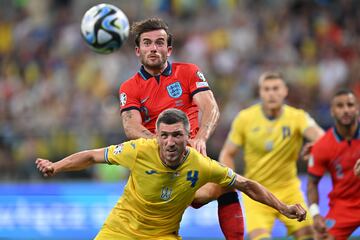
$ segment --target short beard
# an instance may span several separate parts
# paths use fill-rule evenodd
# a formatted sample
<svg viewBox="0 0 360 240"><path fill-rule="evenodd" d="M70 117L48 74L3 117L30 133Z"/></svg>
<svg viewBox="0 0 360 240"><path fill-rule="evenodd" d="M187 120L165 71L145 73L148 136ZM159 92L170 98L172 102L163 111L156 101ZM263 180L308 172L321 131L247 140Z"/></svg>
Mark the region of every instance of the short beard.
<svg viewBox="0 0 360 240"><path fill-rule="evenodd" d="M158 64L153 65L147 64L145 60L143 59L142 58L141 62L144 67L148 69L151 69L153 71L159 71L163 70L164 67L167 61L168 60L163 60Z"/></svg>

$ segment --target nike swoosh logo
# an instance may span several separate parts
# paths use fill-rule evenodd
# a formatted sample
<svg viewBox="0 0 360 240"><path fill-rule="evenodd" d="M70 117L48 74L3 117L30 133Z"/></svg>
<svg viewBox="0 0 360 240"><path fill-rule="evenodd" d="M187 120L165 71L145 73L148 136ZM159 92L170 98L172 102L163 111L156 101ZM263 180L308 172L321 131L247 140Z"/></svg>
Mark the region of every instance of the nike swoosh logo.
<svg viewBox="0 0 360 240"><path fill-rule="evenodd" d="M148 170L144 172L149 175L155 174L159 173L155 170Z"/></svg>
<svg viewBox="0 0 360 240"><path fill-rule="evenodd" d="M141 104L145 103L149 98L150 97L146 97L146 98L141 100L141 102L140 100Z"/></svg>

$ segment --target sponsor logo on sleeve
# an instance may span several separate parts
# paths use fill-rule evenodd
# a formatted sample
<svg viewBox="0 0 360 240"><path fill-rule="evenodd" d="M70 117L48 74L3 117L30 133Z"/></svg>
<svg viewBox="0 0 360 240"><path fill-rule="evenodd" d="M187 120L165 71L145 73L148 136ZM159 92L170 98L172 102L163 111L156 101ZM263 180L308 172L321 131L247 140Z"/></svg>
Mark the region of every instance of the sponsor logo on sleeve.
<svg viewBox="0 0 360 240"><path fill-rule="evenodd" d="M205 87L209 87L209 84L206 82L196 82L196 87L198 88Z"/></svg>
<svg viewBox="0 0 360 240"><path fill-rule="evenodd" d="M203 73L199 71L196 72L196 73L198 77L201 81L206 82L206 79Z"/></svg>
<svg viewBox="0 0 360 240"><path fill-rule="evenodd" d="M314 165L314 159L313 155L310 155L308 162L308 167L313 167Z"/></svg>
<svg viewBox="0 0 360 240"><path fill-rule="evenodd" d="M127 100L127 96L126 93L121 93L119 97L120 101L121 107L125 106Z"/></svg>
<svg viewBox="0 0 360 240"><path fill-rule="evenodd" d="M120 144L116 146L115 147L113 151L113 154L116 155L122 152L123 150L123 144Z"/></svg>
<svg viewBox="0 0 360 240"><path fill-rule="evenodd" d="M228 168L228 174L227 172L228 177L231 177L229 178L233 177L234 173L234 171L230 168Z"/></svg>

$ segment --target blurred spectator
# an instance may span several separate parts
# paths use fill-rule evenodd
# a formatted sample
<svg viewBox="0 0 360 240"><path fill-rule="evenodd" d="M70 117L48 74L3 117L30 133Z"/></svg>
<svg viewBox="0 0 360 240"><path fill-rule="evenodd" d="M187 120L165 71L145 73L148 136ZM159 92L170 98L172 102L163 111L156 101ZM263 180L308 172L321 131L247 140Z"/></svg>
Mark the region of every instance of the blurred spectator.
<svg viewBox="0 0 360 240"><path fill-rule="evenodd" d="M230 122L239 110L252 104L257 100L256 83L260 73L266 70L278 70L284 73L290 85L292 94L287 100L294 106L305 108L325 128L331 125L327 102L337 86L349 86L360 96L360 77L359 73L360 59L360 1L353 0L331 1L312 1L290 0L285 1L183 0L150 0L116 1L109 1L125 11L131 21L157 15L166 19L177 37L175 41L176 49L171 58L180 61L195 62L205 72L220 106L220 123L209 143L209 155L216 158L226 137L223 133L228 131ZM133 55L133 43L131 38L118 52L108 55L96 54L86 47L79 33L81 17L88 8L101 1L54 0L36 3L40 0L0 1L0 167L6 172L0 178L4 180L23 180L40 178L33 172L35 155L55 159L79 150L99 147L123 141L125 137L120 122L117 90L121 83L137 70L137 61ZM78 176L111 181L110 174L120 178L126 176L126 172L108 173L96 168L87 172L80 172Z"/></svg>

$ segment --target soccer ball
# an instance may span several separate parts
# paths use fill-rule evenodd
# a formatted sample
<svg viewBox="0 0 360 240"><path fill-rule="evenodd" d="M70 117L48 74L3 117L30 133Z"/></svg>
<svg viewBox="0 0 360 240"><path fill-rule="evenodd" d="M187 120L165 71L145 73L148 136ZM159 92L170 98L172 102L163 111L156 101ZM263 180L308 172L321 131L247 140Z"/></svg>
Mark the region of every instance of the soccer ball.
<svg viewBox="0 0 360 240"><path fill-rule="evenodd" d="M81 22L81 34L87 45L94 51L98 53L107 54L119 49L128 37L129 33L129 22L127 16L118 8L110 4L106 4L102 3L94 6L89 9L84 15Z"/></svg>

